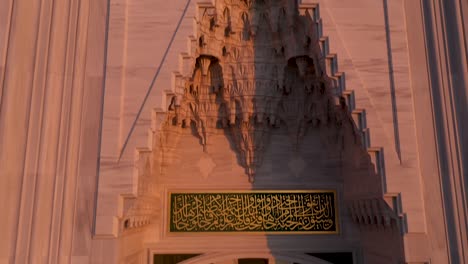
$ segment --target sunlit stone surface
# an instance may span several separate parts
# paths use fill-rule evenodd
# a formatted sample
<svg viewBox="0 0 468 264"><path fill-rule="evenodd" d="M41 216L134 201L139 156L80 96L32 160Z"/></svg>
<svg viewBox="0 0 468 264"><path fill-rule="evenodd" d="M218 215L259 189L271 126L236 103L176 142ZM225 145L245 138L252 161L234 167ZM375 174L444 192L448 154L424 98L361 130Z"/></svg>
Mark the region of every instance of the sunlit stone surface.
<svg viewBox="0 0 468 264"><path fill-rule="evenodd" d="M467 209L468 119L467 2L451 0L414 1L410 0L316 0L215 0L211 1L113 0L56 1L52 0L1 0L0 5L0 196L3 212L0 222L0 263L313 263L468 263ZM176 234L169 232L169 193L248 191L275 191L300 190L334 190L337 194L339 233L318 235L257 233L248 235L225 233Z"/></svg>

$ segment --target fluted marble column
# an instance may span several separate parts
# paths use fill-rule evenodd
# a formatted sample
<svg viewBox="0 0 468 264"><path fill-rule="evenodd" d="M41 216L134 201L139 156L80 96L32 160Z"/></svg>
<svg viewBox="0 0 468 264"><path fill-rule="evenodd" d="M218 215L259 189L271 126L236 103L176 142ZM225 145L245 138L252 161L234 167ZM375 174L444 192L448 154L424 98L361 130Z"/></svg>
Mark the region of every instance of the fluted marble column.
<svg viewBox="0 0 468 264"><path fill-rule="evenodd" d="M416 1L406 0L405 4L408 33L408 42L412 83L412 89L415 105L415 115L421 173L424 193L426 232L420 235L415 234L406 236L406 241L412 241L415 243L406 243L407 263L468 263L467 214L466 210L468 178L468 106L468 68L466 24L467 19L466 2L453 0L426 0Z"/></svg>
<svg viewBox="0 0 468 264"><path fill-rule="evenodd" d="M73 260L85 262L91 252L91 242L94 211L102 104L104 72L107 0L69 0L65 1L43 0L9 0L0 2L0 73L0 85L2 93L0 104L0 199L3 211L0 223L0 263L69 263Z"/></svg>

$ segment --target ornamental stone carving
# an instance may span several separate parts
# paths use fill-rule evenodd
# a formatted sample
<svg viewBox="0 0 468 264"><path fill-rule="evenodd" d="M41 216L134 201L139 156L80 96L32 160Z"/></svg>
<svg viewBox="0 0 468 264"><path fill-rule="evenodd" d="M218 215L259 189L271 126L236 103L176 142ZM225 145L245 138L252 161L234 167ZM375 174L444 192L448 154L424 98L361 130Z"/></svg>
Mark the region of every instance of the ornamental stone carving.
<svg viewBox="0 0 468 264"><path fill-rule="evenodd" d="M165 175L168 164L178 159L171 152L177 148L181 137L192 134L197 136L204 151L210 153L210 146L217 146L216 142L210 143L211 135L225 134L236 152L239 164L244 168L249 181L253 182L270 142L270 136L276 128L289 135L291 149L300 152L303 136L315 129L325 149L320 149L326 156L324 167L343 170L343 199L355 222L361 225L397 227L403 232L406 228L404 213L399 206L400 194L387 194L385 187L385 168L382 148L370 147L369 129L366 124L366 113L364 109L355 109L353 90L345 90L345 75L337 70L337 56L328 53L328 39L322 36L318 5L295 6L294 1L284 0L219 0L214 7L211 3L198 3L195 36L190 37L189 54L185 53L181 55L180 72L174 73L173 91L167 91L163 101L164 109L154 109L149 136L149 148L138 152L135 182L139 184L134 193L122 196L119 217L119 230L124 231L146 225L159 215L161 205L160 190L156 192L156 175ZM198 159L197 166L202 168L201 173L205 180L216 166L208 153ZM288 165L295 174L304 169L306 161L298 157L290 160Z"/></svg>
<svg viewBox="0 0 468 264"><path fill-rule="evenodd" d="M339 131L345 119L350 119L345 105L337 98L332 80L325 73L326 63L320 46L316 23L307 11L300 15L296 1L276 0L226 0L217 2L216 6L200 4L196 20L197 34L192 43L193 61L191 69L186 75L178 78L183 80L170 105L167 124L188 128L193 126L205 151L208 151L209 138L215 129L225 129L235 144L238 154L250 181L254 180L257 168L261 165L264 151L268 144L271 131L280 126L286 126L294 149L298 149L306 130L311 127L327 127L327 135L332 126L334 138L339 142Z"/></svg>

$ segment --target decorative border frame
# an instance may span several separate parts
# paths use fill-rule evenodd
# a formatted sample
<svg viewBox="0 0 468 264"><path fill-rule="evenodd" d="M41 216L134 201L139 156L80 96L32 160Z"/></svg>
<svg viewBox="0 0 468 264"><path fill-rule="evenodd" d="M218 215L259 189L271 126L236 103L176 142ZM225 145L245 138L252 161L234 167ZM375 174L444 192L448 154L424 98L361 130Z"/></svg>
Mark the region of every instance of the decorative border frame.
<svg viewBox="0 0 468 264"><path fill-rule="evenodd" d="M257 235L261 234L272 235L314 235L333 234L335 235L340 234L340 219L338 211L338 206L339 202L336 190L332 189L312 190L264 190L260 189L252 190L227 190L223 189L219 190L174 190L167 191L167 199L165 203L167 206L164 210L171 210L171 195L175 193L199 194L200 193L212 194L227 193L243 193L247 194L252 193L324 193L333 193L334 201L335 225L337 230L333 231L218 231L196 232L183 232L185 231L171 232L170 230L171 216L171 212L167 212L166 223L164 226L165 233L170 236L179 235L234 235L240 234L244 235L248 234Z"/></svg>

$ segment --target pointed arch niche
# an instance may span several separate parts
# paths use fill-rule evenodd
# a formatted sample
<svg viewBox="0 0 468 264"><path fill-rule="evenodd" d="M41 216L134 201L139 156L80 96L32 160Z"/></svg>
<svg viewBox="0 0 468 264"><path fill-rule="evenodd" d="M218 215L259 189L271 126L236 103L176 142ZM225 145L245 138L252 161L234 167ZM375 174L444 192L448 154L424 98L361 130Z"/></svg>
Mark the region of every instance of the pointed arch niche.
<svg viewBox="0 0 468 264"><path fill-rule="evenodd" d="M364 260L370 263L395 263L403 257L402 236L406 229L398 195L387 195L385 188L385 168L382 148L370 146L365 111L355 106L353 90L346 89L344 73L338 71L337 55L328 52L328 38L323 36L318 4L300 4L287 0L220 0L215 3L198 3L194 35L189 38L189 51L180 55L180 70L173 75L173 88L164 95L164 109L154 109L148 147L136 151L134 193L121 196L119 214L117 218L118 236L124 239L143 233L140 248L152 253L199 254L232 250L249 250L284 252L352 252L359 263ZM278 236L272 235L242 236L229 234L213 235L177 235L168 233L168 193L177 190L248 190L252 189L285 190L304 189L332 189L337 191L340 227L339 235L304 235Z"/></svg>

